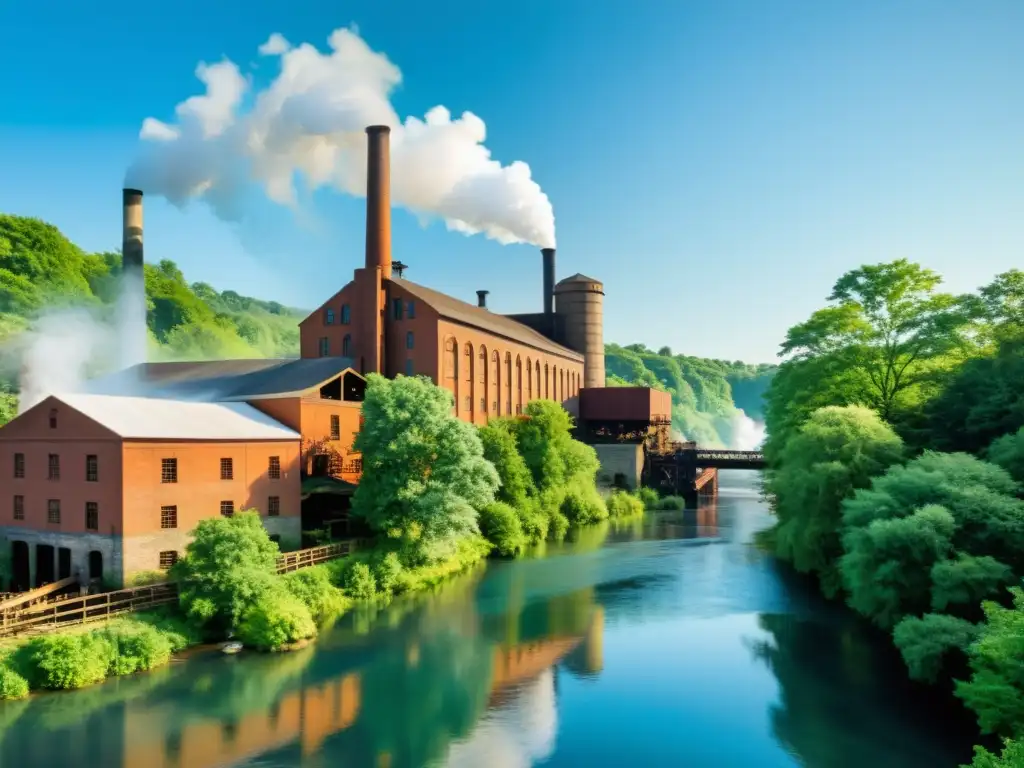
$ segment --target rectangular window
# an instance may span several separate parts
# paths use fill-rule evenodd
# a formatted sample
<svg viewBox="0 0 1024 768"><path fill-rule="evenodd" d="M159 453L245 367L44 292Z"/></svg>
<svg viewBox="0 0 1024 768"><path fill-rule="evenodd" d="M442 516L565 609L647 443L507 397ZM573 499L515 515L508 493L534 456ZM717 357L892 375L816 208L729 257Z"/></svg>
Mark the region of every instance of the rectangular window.
<svg viewBox="0 0 1024 768"><path fill-rule="evenodd" d="M85 474L87 482L98 482L98 456L94 455L87 455L86 460Z"/></svg>
<svg viewBox="0 0 1024 768"><path fill-rule="evenodd" d="M57 426L57 409L51 409L49 413L49 427L54 430Z"/></svg>
<svg viewBox="0 0 1024 768"><path fill-rule="evenodd" d="M24 495L15 495L13 498L13 520L25 520Z"/></svg>
<svg viewBox="0 0 1024 768"><path fill-rule="evenodd" d="M319 340L319 346L318 353L320 357L324 357L329 356L329 337L321 337Z"/></svg>
<svg viewBox="0 0 1024 768"><path fill-rule="evenodd" d="M340 417L337 415L330 415L330 440L340 440Z"/></svg>
<svg viewBox="0 0 1024 768"><path fill-rule="evenodd" d="M480 402L480 409L482 412L486 412L487 408L487 404L485 399L481 397Z"/></svg>
<svg viewBox="0 0 1024 768"><path fill-rule="evenodd" d="M471 397L467 396L464 399L464 410L468 411L472 409Z"/></svg>
<svg viewBox="0 0 1024 768"><path fill-rule="evenodd" d="M161 506L161 529L177 529L177 506Z"/></svg>
<svg viewBox="0 0 1024 768"><path fill-rule="evenodd" d="M393 318L396 320L401 320L403 315L403 301L400 299L393 299Z"/></svg>
<svg viewBox="0 0 1024 768"><path fill-rule="evenodd" d="M178 479L177 458L165 458L161 460L161 483L177 483Z"/></svg>
<svg viewBox="0 0 1024 768"><path fill-rule="evenodd" d="M55 524L59 524L61 521L61 515L60 500L49 499L47 503L48 519L48 523Z"/></svg>
<svg viewBox="0 0 1024 768"><path fill-rule="evenodd" d="M173 567L178 562L178 552L172 550L170 551L161 551L159 554L159 570L167 570Z"/></svg>
<svg viewBox="0 0 1024 768"><path fill-rule="evenodd" d="M51 480L60 480L60 458L58 454L49 454L48 461L48 478Z"/></svg>
<svg viewBox="0 0 1024 768"><path fill-rule="evenodd" d="M414 335L413 331L408 331L406 335L406 346L408 350L414 349Z"/></svg>
<svg viewBox="0 0 1024 768"><path fill-rule="evenodd" d="M408 358L405 363L405 374L408 376L412 376L414 372L414 367L412 358Z"/></svg>
<svg viewBox="0 0 1024 768"><path fill-rule="evenodd" d="M330 325L334 324L335 316L333 309L329 308L325 310L325 314L324 321L326 325Z"/></svg>
<svg viewBox="0 0 1024 768"><path fill-rule="evenodd" d="M350 323L350 308L348 304L343 304L341 308L341 323L346 325Z"/></svg>
<svg viewBox="0 0 1024 768"><path fill-rule="evenodd" d="M270 479L277 480L281 478L281 471L280 458L276 456L270 456L269 461L268 474Z"/></svg>
<svg viewBox="0 0 1024 768"><path fill-rule="evenodd" d="M280 496L270 496L268 499L268 516L273 516L275 517L280 515Z"/></svg>
<svg viewBox="0 0 1024 768"><path fill-rule="evenodd" d="M413 300L409 300L407 304L407 319L415 319L415 303Z"/></svg>
<svg viewBox="0 0 1024 768"><path fill-rule="evenodd" d="M492 406L492 412L494 413L498 413L498 401L492 401L491 408Z"/></svg>
<svg viewBox="0 0 1024 768"><path fill-rule="evenodd" d="M85 507L85 524L86 530L95 531L99 531L98 514L98 502L86 502Z"/></svg>
<svg viewBox="0 0 1024 768"><path fill-rule="evenodd" d="M220 512L222 516L227 517L231 517L234 513L234 505L233 501L220 501Z"/></svg>
<svg viewBox="0 0 1024 768"><path fill-rule="evenodd" d="M25 455L22 453L14 453L14 462L13 473L15 478L25 478Z"/></svg>
<svg viewBox="0 0 1024 768"><path fill-rule="evenodd" d="M220 474L221 480L233 480L233 459L229 458L220 458Z"/></svg>

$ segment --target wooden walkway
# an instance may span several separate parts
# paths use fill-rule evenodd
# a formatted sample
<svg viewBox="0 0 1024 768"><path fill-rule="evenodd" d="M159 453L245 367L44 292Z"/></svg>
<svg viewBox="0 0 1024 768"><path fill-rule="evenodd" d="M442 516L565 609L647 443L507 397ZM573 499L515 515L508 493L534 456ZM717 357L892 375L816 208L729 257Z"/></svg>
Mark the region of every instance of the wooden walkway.
<svg viewBox="0 0 1024 768"><path fill-rule="evenodd" d="M178 586L169 582L85 596L58 596L45 602L39 602L42 596L74 585L76 580L71 578L28 592L12 596L0 604L0 638L26 634L44 633L73 626L105 621L122 614L147 610L178 602ZM346 556L358 549L362 541L350 540L282 554L278 557L277 572L283 574Z"/></svg>

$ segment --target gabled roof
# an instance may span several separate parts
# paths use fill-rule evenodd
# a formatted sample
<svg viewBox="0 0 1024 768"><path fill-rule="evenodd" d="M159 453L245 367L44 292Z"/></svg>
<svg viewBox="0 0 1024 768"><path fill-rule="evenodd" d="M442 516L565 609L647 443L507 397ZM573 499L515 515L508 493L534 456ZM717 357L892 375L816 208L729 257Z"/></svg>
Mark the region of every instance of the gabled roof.
<svg viewBox="0 0 1024 768"><path fill-rule="evenodd" d="M135 394L141 384L147 396L172 398L187 396L221 400L236 400L296 396L320 386L348 370L352 370L353 360L341 357L322 357L324 358L233 360L158 363L142 364L89 383L89 391L99 394Z"/></svg>
<svg viewBox="0 0 1024 768"><path fill-rule="evenodd" d="M89 394L54 395L53 398L77 411L123 438L132 439L197 440L298 440L300 435L250 405L243 403L190 402L181 400Z"/></svg>
<svg viewBox="0 0 1024 768"><path fill-rule="evenodd" d="M542 334L515 320L454 298L404 279L391 278L391 282L430 306L444 318L503 337L528 346L577 361L583 361L583 356L579 353L554 342Z"/></svg>

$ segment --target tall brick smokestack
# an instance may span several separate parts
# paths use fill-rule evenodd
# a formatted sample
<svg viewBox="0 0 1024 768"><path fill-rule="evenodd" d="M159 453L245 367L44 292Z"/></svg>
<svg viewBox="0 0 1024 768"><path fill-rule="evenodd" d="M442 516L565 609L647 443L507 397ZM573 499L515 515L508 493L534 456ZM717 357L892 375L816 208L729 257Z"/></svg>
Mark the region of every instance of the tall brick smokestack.
<svg viewBox="0 0 1024 768"><path fill-rule="evenodd" d="M142 273L144 263L143 240L143 210L142 206L143 192L136 189L124 188L123 193L123 237L122 241L123 269L126 273L132 271Z"/></svg>
<svg viewBox="0 0 1024 768"><path fill-rule="evenodd" d="M383 278L390 279L392 275L389 141L390 127L381 125L367 127L368 143L366 231L366 248L365 257L367 270L380 267Z"/></svg>
<svg viewBox="0 0 1024 768"><path fill-rule="evenodd" d="M543 261L543 312L548 317L552 316L554 309L555 262L555 248L545 248L541 250Z"/></svg>

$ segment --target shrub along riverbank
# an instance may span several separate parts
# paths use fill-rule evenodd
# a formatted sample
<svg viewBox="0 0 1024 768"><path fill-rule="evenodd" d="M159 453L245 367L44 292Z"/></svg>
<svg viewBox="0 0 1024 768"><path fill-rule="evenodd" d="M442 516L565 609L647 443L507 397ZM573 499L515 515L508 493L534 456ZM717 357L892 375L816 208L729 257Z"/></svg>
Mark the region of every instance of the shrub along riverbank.
<svg viewBox="0 0 1024 768"><path fill-rule="evenodd" d="M179 585L179 605L174 609L116 620L100 627L33 637L0 649L0 699L24 697L31 690L80 688L110 677L148 670L166 664L173 654L193 645L232 638L257 651L280 651L301 647L357 602L384 602L397 595L432 589L453 575L470 569L490 554L517 557L544 540L561 540L570 527L638 516L659 500L650 492L634 495L620 490L603 499L596 486L597 458L593 449L571 438L571 417L554 402L531 402L523 417L498 419L479 429L452 417L451 395L422 377L370 378L363 408L365 422L354 447L363 455L364 475L353 499L353 514L364 519L376 535L373 546L336 561L282 575L276 573L278 551L256 512L244 511L232 517L202 520L184 554L168 575Z"/></svg>
<svg viewBox="0 0 1024 768"><path fill-rule="evenodd" d="M780 367L767 392L766 488L778 523L762 536L762 543L801 572L816 576L825 595L838 598L892 636L912 678L950 690L976 715L983 734L1006 739L1001 757L977 746L974 768L1021 767L1024 720L1024 533L1024 414L1020 373L1024 368L1024 272L1008 271L974 295L954 296L937 292L939 276L911 263L899 261L852 270L836 283L829 306L789 331L782 351L793 356Z"/></svg>

